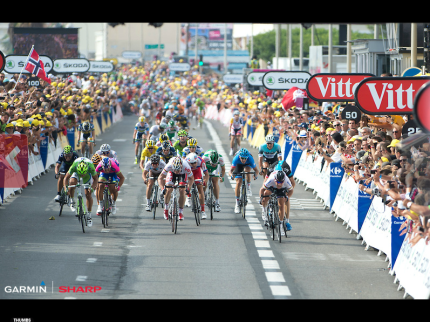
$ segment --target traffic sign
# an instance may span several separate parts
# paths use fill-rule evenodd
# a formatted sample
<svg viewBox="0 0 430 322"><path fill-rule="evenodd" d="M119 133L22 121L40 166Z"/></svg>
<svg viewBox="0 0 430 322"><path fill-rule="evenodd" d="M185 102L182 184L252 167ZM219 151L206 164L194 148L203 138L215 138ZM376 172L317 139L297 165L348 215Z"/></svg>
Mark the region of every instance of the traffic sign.
<svg viewBox="0 0 430 322"><path fill-rule="evenodd" d="M287 90L293 87L297 87L297 88L306 90L306 86L308 81L311 76L311 74L307 72L303 71L274 71L272 72L267 72L263 77L262 81L265 88L272 90Z"/></svg>

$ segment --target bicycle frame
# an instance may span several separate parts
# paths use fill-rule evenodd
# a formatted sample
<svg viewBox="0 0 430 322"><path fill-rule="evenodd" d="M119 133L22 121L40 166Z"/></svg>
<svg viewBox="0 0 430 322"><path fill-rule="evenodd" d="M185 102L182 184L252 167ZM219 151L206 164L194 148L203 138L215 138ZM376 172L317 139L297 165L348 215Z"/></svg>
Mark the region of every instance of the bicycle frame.
<svg viewBox="0 0 430 322"><path fill-rule="evenodd" d="M187 186L185 185L180 185L176 183L172 186L165 186L165 190L167 188L173 188L172 194L169 203L169 217L171 221L172 225L172 232L177 233L177 224L179 216L178 210L179 204L178 205L179 201L177 190L179 188L184 188Z"/></svg>
<svg viewBox="0 0 430 322"><path fill-rule="evenodd" d="M78 220L81 224L83 232L84 234L85 232L85 226L87 226L87 220L86 216L87 212L85 205L83 201L82 189L80 188L82 187L85 189L90 189L92 185L88 184L80 184L81 178L78 178L78 181L76 185L71 185L67 187L70 188L77 188L77 195L78 193L77 201L78 199L76 211L78 216Z"/></svg>
<svg viewBox="0 0 430 322"><path fill-rule="evenodd" d="M255 172L253 171L248 172L242 171L240 173L242 177L242 182L240 190L240 195L239 204L243 219L244 217L245 219L246 213L247 198L246 191L246 174L255 174Z"/></svg>

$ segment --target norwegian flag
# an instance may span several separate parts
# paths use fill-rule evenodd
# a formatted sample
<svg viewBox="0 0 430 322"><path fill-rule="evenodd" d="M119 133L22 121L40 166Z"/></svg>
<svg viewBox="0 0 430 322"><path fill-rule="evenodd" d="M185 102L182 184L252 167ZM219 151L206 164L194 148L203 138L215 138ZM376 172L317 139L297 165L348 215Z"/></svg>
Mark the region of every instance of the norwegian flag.
<svg viewBox="0 0 430 322"><path fill-rule="evenodd" d="M44 69L44 65L37 52L32 48L28 58L27 61L27 65L26 63L25 70L26 70L40 78L45 81L51 84L51 80L46 76L46 73Z"/></svg>

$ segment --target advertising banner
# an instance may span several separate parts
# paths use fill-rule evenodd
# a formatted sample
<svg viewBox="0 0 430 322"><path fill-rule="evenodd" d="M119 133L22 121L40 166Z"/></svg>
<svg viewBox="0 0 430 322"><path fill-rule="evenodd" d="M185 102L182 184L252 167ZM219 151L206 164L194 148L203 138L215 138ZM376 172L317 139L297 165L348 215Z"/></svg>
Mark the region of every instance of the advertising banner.
<svg viewBox="0 0 430 322"><path fill-rule="evenodd" d="M265 88L272 90L286 90L291 88L296 87L300 89L306 90L307 82L311 76L308 72L300 71L283 71L285 72L277 71L272 72L267 72L263 77L262 81Z"/></svg>
<svg viewBox="0 0 430 322"><path fill-rule="evenodd" d="M332 162L331 164L330 162L330 211L331 211L337 194L340 186L341 185L344 173L344 169L341 166L341 162L336 163Z"/></svg>
<svg viewBox="0 0 430 322"><path fill-rule="evenodd" d="M28 56L24 55L9 55L5 57L5 65L4 70L6 73L13 74L18 74L22 72L24 74L29 74L28 70L23 69L27 60ZM48 56L44 55L40 55L40 60L43 62L45 71L48 74L52 69L54 64L52 59Z"/></svg>
<svg viewBox="0 0 430 322"><path fill-rule="evenodd" d="M53 71L57 73L64 73L66 74L75 72L78 73L84 73L88 71L90 67L90 63L87 59L81 58L77 59L55 59L54 64Z"/></svg>
<svg viewBox="0 0 430 322"><path fill-rule="evenodd" d="M419 89L425 84L430 81L430 77L372 77L364 80L358 85L354 94L356 104L365 114L380 115L385 115L387 114L394 115L413 114L414 99Z"/></svg>
<svg viewBox="0 0 430 322"><path fill-rule="evenodd" d="M0 137L0 188L23 188L27 186L28 182L28 153L27 136L22 134L7 135L3 134Z"/></svg>

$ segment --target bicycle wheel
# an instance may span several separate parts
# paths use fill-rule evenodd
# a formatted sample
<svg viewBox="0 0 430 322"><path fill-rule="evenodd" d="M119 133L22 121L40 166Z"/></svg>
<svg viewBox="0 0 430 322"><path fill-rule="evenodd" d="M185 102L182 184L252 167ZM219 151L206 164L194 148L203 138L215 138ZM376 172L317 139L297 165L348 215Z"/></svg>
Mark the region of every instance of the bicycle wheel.
<svg viewBox="0 0 430 322"><path fill-rule="evenodd" d="M272 240L275 240L275 225L273 213L273 209L271 204L270 203L268 208L269 218L269 224L272 234Z"/></svg>
<svg viewBox="0 0 430 322"><path fill-rule="evenodd" d="M209 201L208 205L210 209L210 217L212 221L213 219L214 204L213 195L213 184L210 185L209 196Z"/></svg>
<svg viewBox="0 0 430 322"><path fill-rule="evenodd" d="M246 194L246 190L245 185L242 185L242 210L241 208L242 212L242 216L245 220L246 210L247 198Z"/></svg>
<svg viewBox="0 0 430 322"><path fill-rule="evenodd" d="M158 205L158 186L154 184L153 189L152 196L152 200L151 205L153 213L153 219L155 220L156 209Z"/></svg>
<svg viewBox="0 0 430 322"><path fill-rule="evenodd" d="M106 228L107 224L108 211L109 207L109 198L107 189L105 189L103 193L103 204L102 221L103 227Z"/></svg>
<svg viewBox="0 0 430 322"><path fill-rule="evenodd" d="M195 215L196 225L199 226L200 224L200 206L198 198L198 193L195 189L192 194L193 211Z"/></svg>
<svg viewBox="0 0 430 322"><path fill-rule="evenodd" d="M274 206L274 210L273 215L275 220L274 221L276 236L279 241L280 243L281 241L281 231L279 226L280 224L279 216L278 211L278 207L276 206Z"/></svg>
<svg viewBox="0 0 430 322"><path fill-rule="evenodd" d="M65 193L64 186L61 190L60 196L61 194L60 203L60 207L59 216L63 215L62 214L62 210L64 205L67 204L67 194Z"/></svg>
<svg viewBox="0 0 430 322"><path fill-rule="evenodd" d="M79 195L78 198L78 217L81 223L83 233L85 233L85 225L83 209L82 202L82 196Z"/></svg>
<svg viewBox="0 0 430 322"><path fill-rule="evenodd" d="M177 233L177 229L178 215L178 209L176 197L175 197L173 201L172 218L172 232Z"/></svg>

